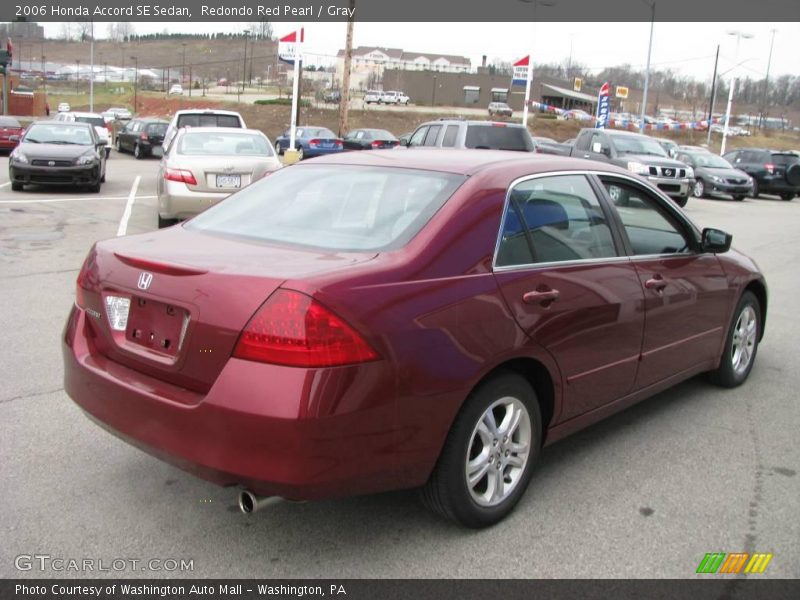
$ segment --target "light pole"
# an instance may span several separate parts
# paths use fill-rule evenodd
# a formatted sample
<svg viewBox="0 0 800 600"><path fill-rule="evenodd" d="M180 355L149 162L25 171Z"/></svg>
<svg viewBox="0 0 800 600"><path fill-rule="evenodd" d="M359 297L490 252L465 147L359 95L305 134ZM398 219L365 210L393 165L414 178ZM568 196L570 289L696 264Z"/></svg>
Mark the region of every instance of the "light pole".
<svg viewBox="0 0 800 600"><path fill-rule="evenodd" d="M79 83L80 63L80 59L76 59L76 97L79 93Z"/></svg>
<svg viewBox="0 0 800 600"><path fill-rule="evenodd" d="M770 29L772 35L771 38L769 54L765 80L761 115L759 126L762 127L766 124L767 111L768 103L767 105L769 75L775 35L777 29Z"/></svg>
<svg viewBox="0 0 800 600"><path fill-rule="evenodd" d="M556 5L557 0L518 0L528 4L532 4L533 8L532 34L531 49L528 64L526 82L526 87L523 111L522 123L527 129L531 89L533 74L533 62L535 53L536 41L536 28L537 18L536 14L538 6L552 7Z"/></svg>
<svg viewBox="0 0 800 600"><path fill-rule="evenodd" d="M181 78L181 82L180 80L181 85L183 85L185 77L185 59L186 47L187 43L183 41L182 46L182 55Z"/></svg>
<svg viewBox="0 0 800 600"><path fill-rule="evenodd" d="M129 57L135 61L134 84L134 115L137 111L138 91L138 55Z"/></svg>
<svg viewBox="0 0 800 600"><path fill-rule="evenodd" d="M656 1L648 2L646 0L642 0L645 4L649 6L651 10L651 23L649 39L647 60L641 110L640 119L640 132L644 133L645 127L645 121L649 81L651 57L655 15Z"/></svg>
<svg viewBox="0 0 800 600"><path fill-rule="evenodd" d="M729 127L731 107L736 81L736 72L739 65L738 60L739 45L742 38L747 39L752 39L754 35L736 30L734 31L728 31L727 34L736 37L736 49L735 54L734 67L731 72L731 78L729 87L729 91L721 146L720 155L725 154L726 141Z"/></svg>
<svg viewBox="0 0 800 600"><path fill-rule="evenodd" d="M90 42L90 77L89 100L89 111L94 113L94 38L93 19L90 23L91 29L90 33L91 37Z"/></svg>

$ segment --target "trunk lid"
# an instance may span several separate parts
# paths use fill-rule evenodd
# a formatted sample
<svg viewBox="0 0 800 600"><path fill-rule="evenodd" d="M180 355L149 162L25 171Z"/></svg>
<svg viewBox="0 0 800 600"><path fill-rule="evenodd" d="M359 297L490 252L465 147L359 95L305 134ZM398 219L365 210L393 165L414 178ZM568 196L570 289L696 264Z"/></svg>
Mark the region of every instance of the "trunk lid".
<svg viewBox="0 0 800 600"><path fill-rule="evenodd" d="M280 167L278 159L273 157L257 156L231 156L223 157L219 156L199 157L182 157L182 160L170 160L169 168L183 169L191 171L197 183L194 185L186 184L191 191L205 192L234 192L263 177L268 173Z"/></svg>
<svg viewBox="0 0 800 600"><path fill-rule="evenodd" d="M229 359L242 329L268 296L285 281L343 269L374 258L375 253L333 253L249 243L186 230L179 226L157 232L108 240L97 244L83 273L82 305L87 311L92 341L97 351L114 361L168 383L202 393L208 391ZM118 318L127 302L127 320Z"/></svg>

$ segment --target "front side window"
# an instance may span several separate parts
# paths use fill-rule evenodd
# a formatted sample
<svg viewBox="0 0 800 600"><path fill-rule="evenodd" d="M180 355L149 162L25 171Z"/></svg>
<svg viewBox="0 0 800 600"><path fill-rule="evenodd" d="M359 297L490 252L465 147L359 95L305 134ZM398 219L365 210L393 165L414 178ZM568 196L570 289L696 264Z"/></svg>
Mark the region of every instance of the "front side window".
<svg viewBox="0 0 800 600"><path fill-rule="evenodd" d="M496 261L497 266L509 266L616 257L617 253L610 228L597 198L586 177L582 175L566 175L535 178L521 182L510 190L503 223L503 228Z"/></svg>
<svg viewBox="0 0 800 600"><path fill-rule="evenodd" d="M689 237L681 230L683 229L652 195L634 184L604 177L603 182L609 195L617 210L628 238L634 255L649 255L682 254L691 252Z"/></svg>
<svg viewBox="0 0 800 600"><path fill-rule="evenodd" d="M426 135L428 131L428 126L423 126L416 130L412 136L409 141L408 146L421 146Z"/></svg>

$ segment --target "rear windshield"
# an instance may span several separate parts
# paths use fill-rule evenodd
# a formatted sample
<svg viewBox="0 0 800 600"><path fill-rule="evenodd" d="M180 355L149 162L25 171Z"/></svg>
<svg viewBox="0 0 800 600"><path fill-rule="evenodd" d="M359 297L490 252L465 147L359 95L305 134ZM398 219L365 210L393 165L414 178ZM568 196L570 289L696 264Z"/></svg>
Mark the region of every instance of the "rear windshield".
<svg viewBox="0 0 800 600"><path fill-rule="evenodd" d="M147 131L149 135L164 135L166 132L168 124L164 123L155 123L147 126Z"/></svg>
<svg viewBox="0 0 800 600"><path fill-rule="evenodd" d="M794 154L772 154L771 160L774 164L781 165L789 165L800 161L800 157Z"/></svg>
<svg viewBox="0 0 800 600"><path fill-rule="evenodd" d="M75 118L76 122L88 123L94 126L99 127L105 127L105 120L101 116L95 117L81 116Z"/></svg>
<svg viewBox="0 0 800 600"><path fill-rule="evenodd" d="M335 251L374 251L395 249L404 245L428 222L466 178L460 175L418 170L377 167L330 165L304 166L283 169L231 196L188 222L185 227L189 229L260 241Z"/></svg>
<svg viewBox="0 0 800 600"><path fill-rule="evenodd" d="M467 129L465 144L467 148L476 149L493 149L517 151L533 151L534 147L529 134L524 128L520 127L470 125Z"/></svg>
<svg viewBox="0 0 800 600"><path fill-rule="evenodd" d="M201 156L209 156L213 155L226 156L250 155L255 156L274 156L271 146L265 138L259 135L248 133L219 133L193 132L189 131L183 135L177 148L177 153L182 155Z"/></svg>
<svg viewBox="0 0 800 600"><path fill-rule="evenodd" d="M177 124L178 128L187 127L222 127L241 128L242 126L238 117L234 115L202 114L186 114L178 117Z"/></svg>
<svg viewBox="0 0 800 600"><path fill-rule="evenodd" d="M17 120L11 117L0 117L0 127L10 127L19 128L20 124Z"/></svg>

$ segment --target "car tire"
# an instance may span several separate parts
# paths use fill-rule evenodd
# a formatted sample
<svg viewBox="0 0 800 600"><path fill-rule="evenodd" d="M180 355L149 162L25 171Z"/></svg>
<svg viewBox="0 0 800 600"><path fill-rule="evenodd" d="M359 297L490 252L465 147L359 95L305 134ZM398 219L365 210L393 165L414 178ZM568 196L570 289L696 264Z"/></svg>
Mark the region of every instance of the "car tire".
<svg viewBox="0 0 800 600"><path fill-rule="evenodd" d="M738 303L730 325L720 363L717 369L709 373L709 379L716 385L729 388L739 386L747 379L755 361L762 328L760 302L752 291L745 291Z"/></svg>
<svg viewBox="0 0 800 600"><path fill-rule="evenodd" d="M283 151L282 150L279 142L276 142L275 147L276 154L279 156L283 155Z"/></svg>
<svg viewBox="0 0 800 600"><path fill-rule="evenodd" d="M105 183L106 181L106 174L107 173L103 172L100 179L100 183Z"/></svg>
<svg viewBox="0 0 800 600"><path fill-rule="evenodd" d="M135 144L133 148L133 156L138 160L140 160L144 158L144 154L139 144Z"/></svg>
<svg viewBox="0 0 800 600"><path fill-rule="evenodd" d="M24 184L17 182L11 182L11 190L14 191L23 191L24 188Z"/></svg>
<svg viewBox="0 0 800 600"><path fill-rule="evenodd" d="M304 158L304 151L302 146L301 146L297 148L298 156L298 161L302 161Z"/></svg>
<svg viewBox="0 0 800 600"><path fill-rule="evenodd" d="M99 193L101 189L101 186L102 178L99 180L94 184L93 184L88 188L90 193Z"/></svg>
<svg viewBox="0 0 800 600"><path fill-rule="evenodd" d="M700 198L705 197L705 188L704 183L701 179L697 179L693 187L692 192L695 197Z"/></svg>
<svg viewBox="0 0 800 600"><path fill-rule="evenodd" d="M754 179L753 182L752 198L756 199L758 198L760 194L760 190L759 186L758 181Z"/></svg>
<svg viewBox="0 0 800 600"><path fill-rule="evenodd" d="M743 195L734 195L733 198L736 201L743 201L745 198L745 196Z"/></svg>
<svg viewBox="0 0 800 600"><path fill-rule="evenodd" d="M122 149L120 140L118 137L115 143L116 152L117 151L118 153L122 153Z"/></svg>
<svg viewBox="0 0 800 600"><path fill-rule="evenodd" d="M501 372L480 384L468 397L454 421L432 474L422 490L422 500L430 509L444 517L470 528L480 528L493 525L507 516L525 492L540 451L542 431L541 414L536 394L529 383L517 373ZM504 488L497 497L498 483ZM468 481L471 473L473 482Z"/></svg>
<svg viewBox="0 0 800 600"><path fill-rule="evenodd" d="M111 149L110 147L106 147L105 150L105 158L108 159L109 159L111 151Z"/></svg>
<svg viewBox="0 0 800 600"><path fill-rule="evenodd" d="M178 221L178 219L170 218L164 218L158 213L158 228L161 229L175 225Z"/></svg>
<svg viewBox="0 0 800 600"><path fill-rule="evenodd" d="M788 201L792 200L795 196L795 194L793 193L785 193L780 195L781 199Z"/></svg>
<svg viewBox="0 0 800 600"><path fill-rule="evenodd" d="M689 196L685 196L681 196L673 199L678 206L680 207L684 207L687 205Z"/></svg>
<svg viewBox="0 0 800 600"><path fill-rule="evenodd" d="M796 162L787 168L785 176L788 183L792 186L800 186L800 163Z"/></svg>

